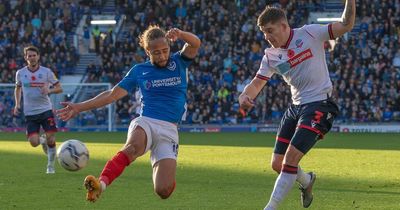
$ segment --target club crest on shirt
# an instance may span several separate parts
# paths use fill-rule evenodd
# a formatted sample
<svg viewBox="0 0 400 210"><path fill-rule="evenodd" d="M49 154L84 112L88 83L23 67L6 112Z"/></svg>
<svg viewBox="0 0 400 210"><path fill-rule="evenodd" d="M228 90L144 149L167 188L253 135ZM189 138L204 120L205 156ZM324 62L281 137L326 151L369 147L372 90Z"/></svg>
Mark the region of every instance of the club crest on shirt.
<svg viewBox="0 0 400 210"><path fill-rule="evenodd" d="M295 42L295 44L297 48L301 48L303 45L303 41L301 39L297 39Z"/></svg>
<svg viewBox="0 0 400 210"><path fill-rule="evenodd" d="M147 90L149 90L150 89L152 85L150 81L148 80L144 80L143 83L144 88Z"/></svg>
<svg viewBox="0 0 400 210"><path fill-rule="evenodd" d="M41 75L40 73L38 76L39 79L42 79L43 77L42 73Z"/></svg>
<svg viewBox="0 0 400 210"><path fill-rule="evenodd" d="M278 57L280 59L282 59L282 54L279 54Z"/></svg>
<svg viewBox="0 0 400 210"><path fill-rule="evenodd" d="M176 68L176 62L172 60L168 63L168 64L166 68L169 70L174 71Z"/></svg>

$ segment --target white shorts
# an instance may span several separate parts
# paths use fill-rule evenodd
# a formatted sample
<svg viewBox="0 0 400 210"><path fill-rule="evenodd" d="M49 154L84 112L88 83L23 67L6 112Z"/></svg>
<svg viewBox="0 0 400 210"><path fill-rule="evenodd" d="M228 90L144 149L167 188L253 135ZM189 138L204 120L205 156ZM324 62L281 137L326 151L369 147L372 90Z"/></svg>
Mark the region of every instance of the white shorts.
<svg viewBox="0 0 400 210"><path fill-rule="evenodd" d="M144 129L147 137L147 144L145 150L145 154L149 149L151 152L151 162L152 166L159 161L163 159L175 159L176 161L178 155L179 139L177 127L175 124L165 121L151 118L143 116L140 116L131 121L128 132L128 135L133 133L133 132L137 125Z"/></svg>

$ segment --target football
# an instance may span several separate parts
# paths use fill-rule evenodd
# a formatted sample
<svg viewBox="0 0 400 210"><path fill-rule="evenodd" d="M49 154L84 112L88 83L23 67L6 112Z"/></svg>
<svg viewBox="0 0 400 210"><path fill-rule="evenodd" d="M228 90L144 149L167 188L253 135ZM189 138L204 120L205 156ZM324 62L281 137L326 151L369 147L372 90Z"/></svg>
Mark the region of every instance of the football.
<svg viewBox="0 0 400 210"><path fill-rule="evenodd" d="M61 144L57 150L57 158L60 165L65 169L71 171L77 171L83 168L87 165L89 158L89 152L85 144L78 140L73 139L65 141Z"/></svg>

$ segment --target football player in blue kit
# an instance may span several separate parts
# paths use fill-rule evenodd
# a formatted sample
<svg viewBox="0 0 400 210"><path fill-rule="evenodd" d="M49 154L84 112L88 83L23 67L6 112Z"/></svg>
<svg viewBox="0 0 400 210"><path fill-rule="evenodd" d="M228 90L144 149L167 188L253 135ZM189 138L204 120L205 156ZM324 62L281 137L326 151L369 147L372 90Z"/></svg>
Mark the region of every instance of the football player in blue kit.
<svg viewBox="0 0 400 210"><path fill-rule="evenodd" d="M150 150L151 163L153 167L153 179L154 191L163 199L168 198L174 190L176 184L175 179L179 141L177 125L181 120L186 110L187 74L187 68L198 53L201 43L200 39L192 33L173 28L166 32L158 26L149 26L140 36L140 43L150 60L146 62L135 65L117 85L110 90L104 92L89 100L79 103L63 102L64 108L56 111L61 120L67 121L81 112L101 107L114 102L129 94L134 94L137 86L142 93L141 104L141 114L130 123L126 143L116 155L106 163L103 170L98 178L90 175L85 178L84 184L87 190L86 200L95 202L101 194L123 171L130 163ZM170 53L170 41L181 40L185 43L181 50L175 53Z"/></svg>

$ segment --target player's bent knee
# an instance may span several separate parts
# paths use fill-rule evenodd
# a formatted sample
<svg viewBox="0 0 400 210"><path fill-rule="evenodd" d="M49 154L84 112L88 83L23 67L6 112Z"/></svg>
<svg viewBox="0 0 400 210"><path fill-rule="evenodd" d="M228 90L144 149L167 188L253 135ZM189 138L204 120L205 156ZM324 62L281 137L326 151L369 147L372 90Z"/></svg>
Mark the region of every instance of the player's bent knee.
<svg viewBox="0 0 400 210"><path fill-rule="evenodd" d="M37 147L40 143L38 136L37 138L30 138L28 139L32 147Z"/></svg>
<svg viewBox="0 0 400 210"><path fill-rule="evenodd" d="M169 198L172 194L174 191L176 186L176 182L175 181L171 184L173 185L156 185L154 191L155 189L155 192L161 197L159 198L165 199Z"/></svg>
<svg viewBox="0 0 400 210"><path fill-rule="evenodd" d="M39 142L36 142L30 141L31 146L33 147L37 147L39 144Z"/></svg>
<svg viewBox="0 0 400 210"><path fill-rule="evenodd" d="M278 173L278 175L281 171L282 166L282 162L278 161L272 161L271 165L272 169Z"/></svg>
<svg viewBox="0 0 400 210"><path fill-rule="evenodd" d="M174 190L175 189L171 186L169 187L159 187L155 189L155 191L160 198L165 199L169 198L173 192Z"/></svg>

